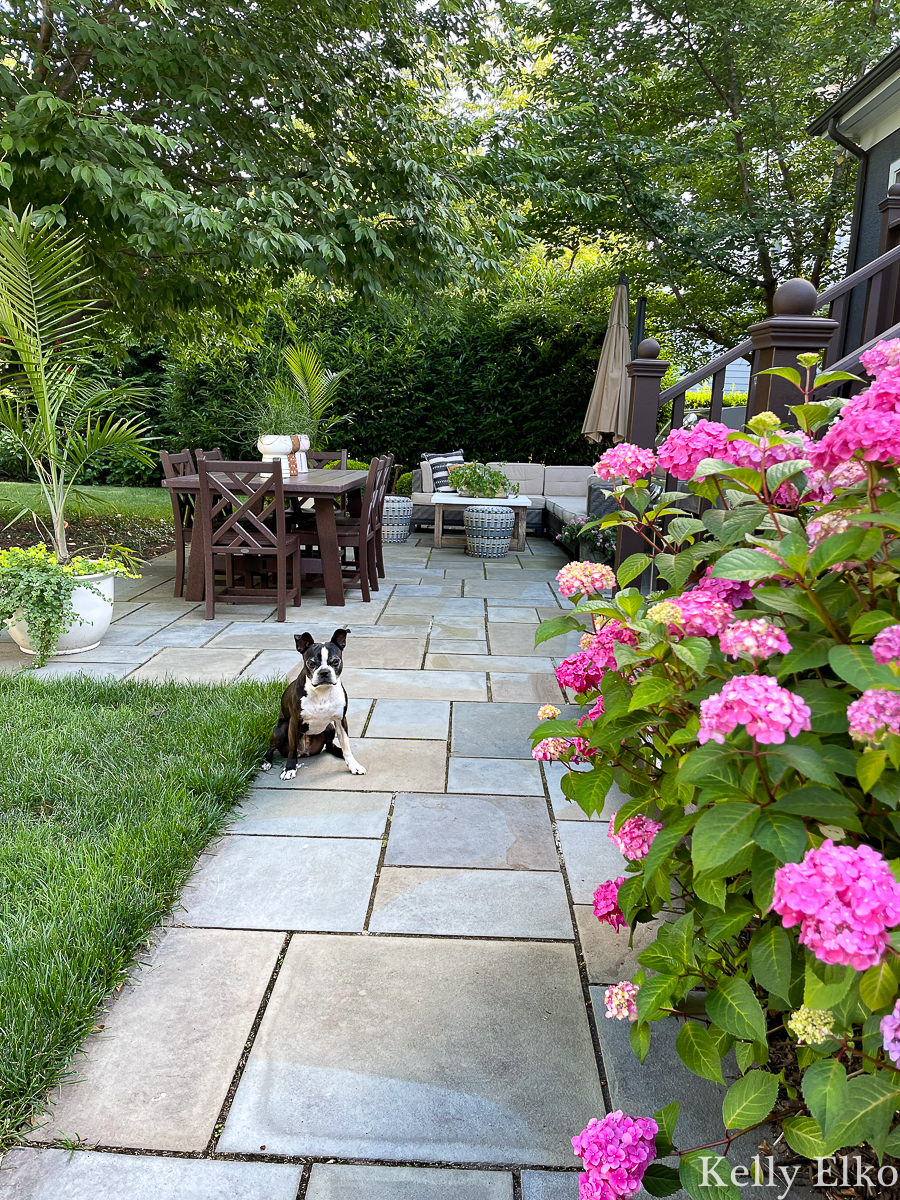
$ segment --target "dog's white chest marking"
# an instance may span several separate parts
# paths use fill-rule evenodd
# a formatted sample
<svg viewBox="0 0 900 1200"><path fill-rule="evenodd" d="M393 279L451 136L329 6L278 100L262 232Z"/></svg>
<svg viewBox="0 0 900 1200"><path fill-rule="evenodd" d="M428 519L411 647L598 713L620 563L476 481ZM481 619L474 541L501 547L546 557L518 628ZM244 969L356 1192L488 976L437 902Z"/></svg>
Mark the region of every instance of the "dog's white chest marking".
<svg viewBox="0 0 900 1200"><path fill-rule="evenodd" d="M308 726L308 734L320 734L334 721L339 722L343 716L346 704L346 697L342 684L326 685L315 688L307 683L303 696L301 709L303 722Z"/></svg>

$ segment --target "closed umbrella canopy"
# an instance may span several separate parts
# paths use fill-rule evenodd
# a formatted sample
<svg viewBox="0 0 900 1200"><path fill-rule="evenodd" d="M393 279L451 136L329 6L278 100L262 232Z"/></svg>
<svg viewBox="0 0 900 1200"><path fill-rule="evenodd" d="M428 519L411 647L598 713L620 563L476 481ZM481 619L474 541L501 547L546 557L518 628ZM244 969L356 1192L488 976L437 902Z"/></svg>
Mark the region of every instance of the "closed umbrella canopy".
<svg viewBox="0 0 900 1200"><path fill-rule="evenodd" d="M599 442L603 434L612 433L617 441L627 438L631 382L625 370L626 364L631 360L628 288L627 280L622 276L614 291L608 325L582 432L589 441Z"/></svg>

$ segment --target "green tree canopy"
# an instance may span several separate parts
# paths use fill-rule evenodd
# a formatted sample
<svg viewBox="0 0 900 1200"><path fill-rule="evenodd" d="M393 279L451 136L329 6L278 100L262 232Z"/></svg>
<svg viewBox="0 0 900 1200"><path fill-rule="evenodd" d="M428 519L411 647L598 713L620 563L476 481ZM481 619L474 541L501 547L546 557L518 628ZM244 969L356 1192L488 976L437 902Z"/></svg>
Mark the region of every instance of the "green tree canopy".
<svg viewBox="0 0 900 1200"><path fill-rule="evenodd" d="M490 234L476 231L467 217L472 195L464 174L466 123L450 117L441 92L443 74L459 56L475 53L479 6L469 6L465 20L409 0L311 0L299 7L288 0L205 0L200 6L181 0L9 0L0 10L0 190L16 212L32 204L37 216L79 229L109 287L110 300L133 320L142 311L159 315L164 304L245 298L254 276L270 282L301 266L314 276L371 295L387 284L431 286L465 258L489 266L498 258Z"/></svg>
<svg viewBox="0 0 900 1200"><path fill-rule="evenodd" d="M889 48L898 13L895 0L834 4L811 0L593 0L552 0L518 10L518 36L506 41L506 67L493 93L500 131L485 163L524 208L527 230L552 245L576 247L585 240L601 239L640 285L653 291L670 324L703 341L731 344L743 335L748 317L769 310L774 289L786 278L802 274L822 286L840 274L857 163L838 146L804 132L810 119Z"/></svg>

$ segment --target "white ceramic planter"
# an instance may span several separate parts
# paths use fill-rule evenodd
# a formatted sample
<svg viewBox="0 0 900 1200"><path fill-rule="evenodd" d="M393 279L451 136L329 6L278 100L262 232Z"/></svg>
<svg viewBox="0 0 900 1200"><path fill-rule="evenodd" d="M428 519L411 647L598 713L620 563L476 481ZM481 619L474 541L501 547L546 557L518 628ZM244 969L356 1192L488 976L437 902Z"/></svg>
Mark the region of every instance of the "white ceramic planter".
<svg viewBox="0 0 900 1200"><path fill-rule="evenodd" d="M82 577L98 591L82 586L75 587L72 594L72 603L76 618L71 626L58 640L53 656L77 653L97 647L110 626L113 608L114 573L105 572ZM27 621L18 620L8 625L10 635L24 653L34 654L29 642Z"/></svg>
<svg viewBox="0 0 900 1200"><path fill-rule="evenodd" d="M257 447L264 462L281 460L283 477L308 472L308 465L305 452L310 448L309 438L305 435L265 435L258 438ZM292 471L289 456L293 456L296 466Z"/></svg>

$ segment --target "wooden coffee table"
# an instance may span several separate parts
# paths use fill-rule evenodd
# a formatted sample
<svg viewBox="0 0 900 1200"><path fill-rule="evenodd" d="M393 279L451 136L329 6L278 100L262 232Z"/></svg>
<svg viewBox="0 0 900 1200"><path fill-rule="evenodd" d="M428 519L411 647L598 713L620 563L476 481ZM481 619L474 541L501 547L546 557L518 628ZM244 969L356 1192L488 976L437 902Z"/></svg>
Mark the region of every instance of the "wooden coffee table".
<svg viewBox="0 0 900 1200"><path fill-rule="evenodd" d="M456 508L465 508L473 505L482 506L498 506L512 508L515 514L515 522L512 537L511 548L517 551L526 550L526 524L527 510L531 505L530 498L519 496L502 499L498 498L464 497L452 492L439 492L432 495L430 502L434 507L435 512L434 529L434 546L439 549L443 544L443 519L445 507Z"/></svg>

